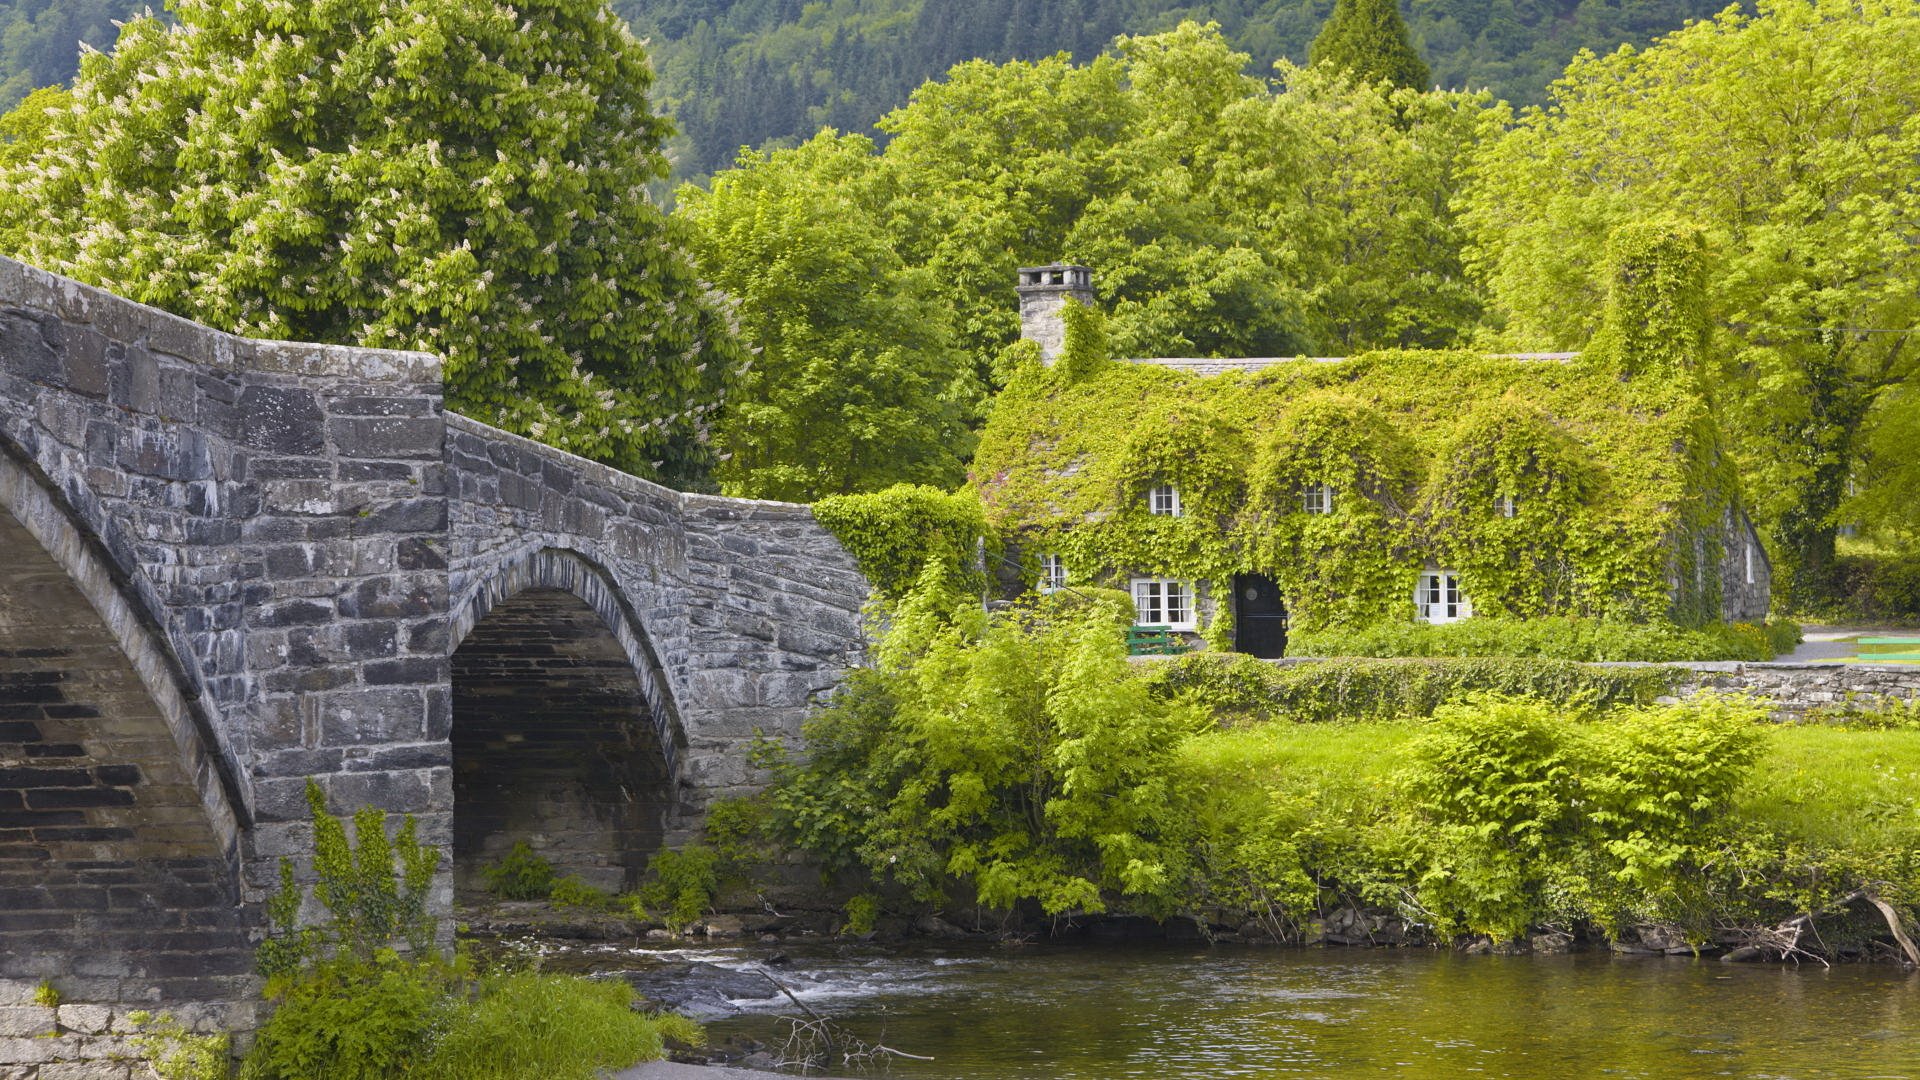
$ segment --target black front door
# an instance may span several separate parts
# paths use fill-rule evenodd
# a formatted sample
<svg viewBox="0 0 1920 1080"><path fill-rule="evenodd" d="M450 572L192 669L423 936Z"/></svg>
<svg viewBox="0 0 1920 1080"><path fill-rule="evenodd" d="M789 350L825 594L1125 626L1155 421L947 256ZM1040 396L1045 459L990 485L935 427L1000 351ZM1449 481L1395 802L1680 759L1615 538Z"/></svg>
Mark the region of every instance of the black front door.
<svg viewBox="0 0 1920 1080"><path fill-rule="evenodd" d="M1234 577L1235 613L1235 650L1262 658L1278 658L1284 656L1287 636L1287 613L1277 584L1265 575L1243 574Z"/></svg>

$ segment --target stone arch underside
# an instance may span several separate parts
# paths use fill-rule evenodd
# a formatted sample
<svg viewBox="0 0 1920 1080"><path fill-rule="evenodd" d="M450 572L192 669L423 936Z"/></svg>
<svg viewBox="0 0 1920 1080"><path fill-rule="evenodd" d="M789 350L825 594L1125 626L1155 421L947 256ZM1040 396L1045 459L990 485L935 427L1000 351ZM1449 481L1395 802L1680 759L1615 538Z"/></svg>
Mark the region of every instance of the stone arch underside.
<svg viewBox="0 0 1920 1080"><path fill-rule="evenodd" d="M676 805L676 764L682 736L660 669L630 610L599 568L570 552L547 548L485 583L455 625L458 644L452 658L455 886L457 894L475 898L486 888L482 872L523 840L561 874L572 875L598 888L616 890L636 885L649 857L659 849Z"/></svg>
<svg viewBox="0 0 1920 1080"><path fill-rule="evenodd" d="M70 521L49 512L52 495L32 484L20 464L0 458L0 669L0 979L49 980L72 1002L234 1002L252 995L252 959L234 873L238 828L207 750L188 729L177 687L153 688L163 666L116 592L94 597L109 575Z"/></svg>

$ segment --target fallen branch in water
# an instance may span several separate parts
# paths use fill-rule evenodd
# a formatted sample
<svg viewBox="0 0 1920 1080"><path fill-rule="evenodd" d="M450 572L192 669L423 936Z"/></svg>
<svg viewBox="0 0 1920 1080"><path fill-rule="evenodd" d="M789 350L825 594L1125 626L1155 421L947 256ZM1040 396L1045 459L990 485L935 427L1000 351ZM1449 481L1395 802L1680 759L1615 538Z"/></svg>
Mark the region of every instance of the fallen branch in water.
<svg viewBox="0 0 1920 1080"><path fill-rule="evenodd" d="M1813 932L1817 941L1818 933L1813 922L1817 916L1840 910L1856 902L1866 902L1879 912L1907 962L1920 967L1920 952L1903 927L1898 911L1869 890L1856 890L1816 911L1809 911L1793 917L1772 928L1753 932L1746 944L1729 952L1721 959L1731 962L1755 960L1772 953L1784 959L1808 956L1826 965L1825 957L1800 947L1802 933Z"/></svg>
<svg viewBox="0 0 1920 1080"><path fill-rule="evenodd" d="M806 1014L807 1019L780 1017L789 1027L789 1033L775 1067L797 1066L806 1069L822 1067L837 1056L842 1064L862 1066L893 1057L932 1062L932 1057L913 1054L878 1043L869 1043L848 1034L845 1029L808 1006L764 969L755 969L798 1008Z"/></svg>

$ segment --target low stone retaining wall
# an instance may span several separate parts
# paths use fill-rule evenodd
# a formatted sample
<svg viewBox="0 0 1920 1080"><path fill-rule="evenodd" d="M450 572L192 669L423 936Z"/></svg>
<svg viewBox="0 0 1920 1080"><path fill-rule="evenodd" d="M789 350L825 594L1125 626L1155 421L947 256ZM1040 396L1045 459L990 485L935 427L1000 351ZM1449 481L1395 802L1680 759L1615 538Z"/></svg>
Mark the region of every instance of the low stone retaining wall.
<svg viewBox="0 0 1920 1080"><path fill-rule="evenodd" d="M1706 662L1664 666L1680 668L1684 673L1674 688L1674 697L1683 698L1705 691L1748 692L1772 701L1777 719L1798 719L1813 709L1841 707L1850 703L1862 708L1882 707L1889 703L1911 703L1920 700L1920 665L1845 663L1778 663Z"/></svg>
<svg viewBox="0 0 1920 1080"><path fill-rule="evenodd" d="M1705 691L1753 694L1773 702L1775 720L1798 720L1811 710L1852 705L1864 709L1920 701L1920 665L1834 662L1749 662L1727 661L1678 663L1598 662L1593 667L1630 668L1660 668L1679 672L1671 694L1662 701L1682 700ZM1280 666L1321 663L1327 658L1288 658L1271 661Z"/></svg>

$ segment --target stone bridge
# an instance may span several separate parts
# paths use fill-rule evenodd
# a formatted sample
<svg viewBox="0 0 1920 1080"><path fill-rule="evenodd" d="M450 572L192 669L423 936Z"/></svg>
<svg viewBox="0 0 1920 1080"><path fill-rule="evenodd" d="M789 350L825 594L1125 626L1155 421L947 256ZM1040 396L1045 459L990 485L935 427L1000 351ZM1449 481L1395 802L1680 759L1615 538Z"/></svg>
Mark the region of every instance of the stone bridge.
<svg viewBox="0 0 1920 1080"><path fill-rule="evenodd" d="M434 899L443 914L484 863L524 838L563 870L608 888L631 884L653 850L690 830L707 800L751 783L746 747L758 731L792 737L806 708L859 659L865 580L805 506L682 494L443 411L440 362L430 355L241 339L0 258L0 1075L14 1076L91 1038L106 1052L118 1005L251 1000L251 943L281 856L305 852L305 785L317 780L336 814L364 805L415 814L424 835L451 852ZM64 1040L34 1039L55 1016L21 1004L44 978L62 992Z"/></svg>

